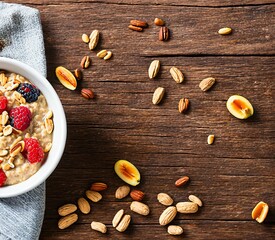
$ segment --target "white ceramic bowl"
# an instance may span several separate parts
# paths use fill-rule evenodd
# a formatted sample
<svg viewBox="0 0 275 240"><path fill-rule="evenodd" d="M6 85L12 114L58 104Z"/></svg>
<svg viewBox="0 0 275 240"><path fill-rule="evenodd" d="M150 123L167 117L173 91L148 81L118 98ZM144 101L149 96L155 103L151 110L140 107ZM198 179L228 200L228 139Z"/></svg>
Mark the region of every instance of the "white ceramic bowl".
<svg viewBox="0 0 275 240"><path fill-rule="evenodd" d="M19 195L29 191L33 189L39 185L47 179L57 166L62 156L65 146L67 134L67 127L65 115L63 107L58 96L53 88L49 82L39 73L31 67L19 61L7 58L0 57L0 70L6 70L12 72L18 73L26 78L36 86L42 92L46 99L49 107L53 112L53 116L54 126L52 147L48 155L46 160L38 171L32 176L28 179L20 183L13 185L0 187L0 198L6 197L10 197Z"/></svg>

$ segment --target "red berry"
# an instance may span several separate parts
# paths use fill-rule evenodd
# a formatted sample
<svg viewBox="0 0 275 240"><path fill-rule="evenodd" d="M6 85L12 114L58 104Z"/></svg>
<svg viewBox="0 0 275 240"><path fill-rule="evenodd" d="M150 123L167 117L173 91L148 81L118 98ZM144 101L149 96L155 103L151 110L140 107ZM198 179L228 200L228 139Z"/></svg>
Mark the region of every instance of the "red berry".
<svg viewBox="0 0 275 240"><path fill-rule="evenodd" d="M0 171L0 186L1 188L4 184L7 178L5 173L1 168Z"/></svg>
<svg viewBox="0 0 275 240"><path fill-rule="evenodd" d="M10 125L19 130L21 130L23 131L28 128L32 119L32 116L30 111L27 107L23 106L22 106L11 109L9 114L10 120Z"/></svg>
<svg viewBox="0 0 275 240"><path fill-rule="evenodd" d="M1 113L7 109L7 107L8 101L6 97L4 96L0 96L0 114L3 114Z"/></svg>
<svg viewBox="0 0 275 240"><path fill-rule="evenodd" d="M40 145L38 140L34 138L26 138L24 139L25 145L25 147L23 152L22 153L25 158L27 158L30 163L34 163L41 162L44 158L44 153L42 148Z"/></svg>

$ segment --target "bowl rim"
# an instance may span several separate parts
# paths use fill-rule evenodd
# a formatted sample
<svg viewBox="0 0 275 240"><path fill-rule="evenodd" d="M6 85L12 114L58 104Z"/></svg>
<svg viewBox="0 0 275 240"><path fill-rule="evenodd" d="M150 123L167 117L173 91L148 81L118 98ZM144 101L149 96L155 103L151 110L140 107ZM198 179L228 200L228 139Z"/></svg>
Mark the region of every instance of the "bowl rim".
<svg viewBox="0 0 275 240"><path fill-rule="evenodd" d="M27 192L33 189L43 183L51 174L55 169L59 163L63 154L65 148L67 136L67 124L64 110L61 102L56 92L52 86L47 79L43 76L36 70L30 66L17 60L9 58L4 57L0 57L0 70L6 70L10 72L14 72L25 77L31 82L36 85L46 98L48 105L54 106L54 109L50 108L54 113L54 123L55 129L53 133L53 145L51 150L48 155L46 160L35 174L30 177L24 181L14 185L0 187L0 198L4 198L17 196Z"/></svg>

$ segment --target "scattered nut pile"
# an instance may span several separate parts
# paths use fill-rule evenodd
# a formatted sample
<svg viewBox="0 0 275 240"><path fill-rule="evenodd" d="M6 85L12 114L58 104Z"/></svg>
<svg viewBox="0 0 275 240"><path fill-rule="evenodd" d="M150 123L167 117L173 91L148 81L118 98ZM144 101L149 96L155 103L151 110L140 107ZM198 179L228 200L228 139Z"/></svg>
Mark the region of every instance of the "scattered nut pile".
<svg viewBox="0 0 275 240"><path fill-rule="evenodd" d="M118 176L125 182L129 184L129 185L123 185L117 188L115 192L115 198L119 200L123 199L130 195L133 200L130 205L130 210L133 212L143 216L149 215L150 211L149 206L141 201L144 199L145 193L140 190L134 189L131 190L130 185L135 186L140 183L140 174L137 168L133 164L126 160L120 160L115 163L114 169ZM58 226L60 229L64 229L70 226L78 220L78 216L76 212L78 208L82 214L89 214L91 210L91 206L87 199L89 199L92 203L96 203L103 199L100 192L104 191L108 188L107 184L100 182L94 182L91 186L85 193L87 198L81 197L77 200L77 205L72 203L66 204L58 208L58 213L61 217L58 222ZM162 213L159 218L159 224L163 226L167 225L173 221L178 213L188 214L198 212L198 207L202 207L202 201L194 195L190 195L189 198L190 202L186 201L177 203L176 206L171 206L174 202L171 196L166 193L159 193L157 196L157 200L163 205L167 207ZM112 225L117 231L122 232L126 231L131 221L131 214L125 214L125 209L121 209L113 216ZM107 233L107 227L104 223L96 221L91 222L91 228L96 231L103 233ZM170 225L167 229L167 232L172 235L179 235L183 233L182 227L174 225ZM186 184L189 180L189 176L185 176L178 179L175 183L175 187L180 187Z"/></svg>
<svg viewBox="0 0 275 240"><path fill-rule="evenodd" d="M145 216L149 215L150 211L149 206L141 202L144 198L144 192L136 189L131 190L130 186L137 186L140 182L140 174L137 168L131 163L126 160L120 160L116 162L114 169L118 176L129 185L125 185L118 187L115 193L115 199L121 199L126 198L129 194L133 201L130 203L130 210L138 214ZM189 201L182 201L173 206L174 201L172 197L166 193L159 193L156 198L162 205L166 206L159 218L159 225L164 226L168 225L167 232L172 235L181 235L183 232L183 227L175 225L169 225L175 218L178 213L187 214L196 213L203 204L201 200L195 195L189 195ZM75 223L78 219L77 208L83 214L89 214L92 209L88 200L94 203L99 202L102 198L101 192L108 188L107 184L100 182L95 182L85 193L87 198L81 197L77 200L77 204L65 204L58 209L58 213L61 217L57 224L60 229L64 229ZM238 95L233 95L228 100L226 105L229 112L238 119L245 119L253 115L254 112L253 107L247 99ZM83 73L79 68L75 69L73 73L64 67L60 66L56 68L56 75L60 82L68 89L73 90L77 89L77 82L83 79ZM113 216L112 225L117 231L122 232L126 231L131 221L131 214L125 214L125 209L121 209ZM267 204L263 202L259 202L252 211L252 218L262 224L267 215L269 209ZM82 41L87 44L90 50L94 50L97 46L99 39L99 30L94 30L90 35L82 34ZM159 41L168 41L170 37L169 30L165 25L165 22L159 18L155 18L154 23L156 26L160 26L158 37ZM157 78L161 65L159 60L153 60L148 69L149 80ZM134 31L141 32L149 26L147 22L139 20L131 20L128 28ZM174 66L170 70L171 78L178 84L184 83L184 75L181 70ZM199 88L204 92L210 90L216 81L214 77L208 77L199 82ZM152 103L156 105L160 104L165 94L165 88L159 87L153 92ZM185 98L180 98L178 105L178 111L181 113L186 113L190 104L189 99ZM107 233L107 227L103 222L93 221L91 224L91 228L96 231L103 233ZM112 57L112 52L104 49L95 54L101 59L107 60ZM91 64L91 59L88 54L82 58L80 65L83 70L88 68ZM87 99L93 99L95 96L92 90L83 88L80 94ZM189 176L185 176L175 181L175 186L180 187L186 184L189 180ZM228 26L217 31L221 35L227 35L233 32ZM210 145L214 143L215 137L212 133L207 139L207 143Z"/></svg>
<svg viewBox="0 0 275 240"><path fill-rule="evenodd" d="M145 194L142 191L134 189L131 191L130 185L135 186L140 183L140 174L137 168L133 164L126 160L120 160L116 162L114 169L118 176L129 185L125 185L118 187L115 193L115 198L119 200L125 198L130 194L133 201L130 206L130 210L134 212L144 216L148 215L150 211L149 207L145 204L141 202L143 199ZM89 199L92 203L96 203L102 200L102 194L99 192L105 191L108 187L106 183L100 182L96 182L91 185L90 189L86 190L85 194L87 198L81 197L77 200L77 205L72 203L66 204L58 208L58 213L61 217L58 222L58 226L61 230L67 228L73 224L78 220L78 214L74 212L76 212L78 208L82 214L89 214L91 210L90 204L88 201ZM112 223L113 226L117 231L122 232L126 231L131 221L131 214L124 214L125 210L121 208L114 216ZM107 227L104 223L93 221L91 224L91 228L96 231L103 233L107 233Z"/></svg>
<svg viewBox="0 0 275 240"><path fill-rule="evenodd" d="M198 206L202 208L202 202L199 198L194 195L190 195L189 198L190 202L187 201L183 202L178 202L175 206L171 206L174 202L171 196L166 193L159 193L157 196L157 200L163 205L168 207L162 212L162 213L159 218L159 223L161 226L165 226L171 223L175 218L178 212L179 213L188 214L192 213L196 213L198 210ZM180 235L184 232L183 231L182 227L175 225L171 225L167 227L167 232L172 235ZM180 178L175 182L175 186L180 187L184 185L189 181L189 177L187 176L183 176L185 177Z"/></svg>
<svg viewBox="0 0 275 240"><path fill-rule="evenodd" d="M77 213L75 213L77 209L79 209L81 213L85 214L89 214L91 210L91 207L89 202L84 197L80 197L77 201L77 203L78 207L74 204L66 204L58 208L58 213L61 217L59 221L58 222L58 226L60 229L64 229L69 227L70 226L78 220L78 216ZM94 203L98 202L102 199L102 195L99 192L106 190L108 186L104 183L98 182L97 183L93 183L90 188L90 189L85 192L87 198ZM103 225L104 225L106 229L106 225L96 222L92 222L91 226L93 230L94 229L96 228L99 232L100 231L104 232L104 228Z"/></svg>
<svg viewBox="0 0 275 240"><path fill-rule="evenodd" d="M164 27L165 23L162 19L158 18L155 18L154 23L156 26L160 26L159 34L158 37L160 41L168 41L169 39L169 30L165 25ZM129 25L128 28L134 31L142 32L144 28L146 28L149 26L147 22L146 21L136 20L131 20Z"/></svg>
<svg viewBox="0 0 275 240"><path fill-rule="evenodd" d="M140 174L137 168L133 164L126 160L120 160L116 162L114 169L118 176L124 181L129 184L118 187L115 193L115 198L120 200L127 197L129 194L133 201L130 203L130 210L138 214L145 216L149 215L150 211L149 206L141 202L144 198L145 194L140 190L135 189L131 190L130 185L135 186L140 183ZM94 182L91 186L85 193L87 198L81 197L77 200L77 205L72 203L66 204L58 208L58 213L61 217L58 223L59 230L67 228L73 224L78 220L78 214L76 212L78 208L82 214L89 214L91 210L91 206L87 199L94 203L99 202L102 198L101 192L108 188L107 184L100 182ZM189 201L178 202L175 206L172 206L174 202L173 198L166 193L158 193L157 198L159 203L167 207L161 214L159 218L159 223L161 226L165 226L171 223L176 217L177 213L188 214L196 213L203 204L200 198L194 195L189 195ZM113 227L120 232L126 231L131 221L131 214L125 214L125 209L120 209L114 216L112 222ZM263 202L259 202L252 211L252 218L261 223L264 221L267 215L269 208L267 204ZM104 223L96 221L91 222L91 229L103 233L107 233L107 227ZM172 225L168 225L167 232L171 235L180 235L184 232L182 226ZM184 176L175 181L175 186L178 187L184 186L189 180L189 176Z"/></svg>
<svg viewBox="0 0 275 240"><path fill-rule="evenodd" d="M83 77L83 73L82 73L81 69L78 68L73 71L73 73L64 67L59 65L56 69L55 73L61 84L70 90L75 90L77 87L77 81L81 81ZM82 41L87 44L90 50L94 50L97 46L99 41L99 37L100 35L98 30L93 30L89 37L86 33L82 35ZM81 89L81 94L83 98L87 99L91 99L95 98L95 94L94 93L91 89L90 89L85 88ZM112 56L112 52L105 49L100 51L95 55L100 58L105 60L109 60ZM88 54L82 58L82 59L80 63L81 68L84 70L88 68L91 64L91 58Z"/></svg>

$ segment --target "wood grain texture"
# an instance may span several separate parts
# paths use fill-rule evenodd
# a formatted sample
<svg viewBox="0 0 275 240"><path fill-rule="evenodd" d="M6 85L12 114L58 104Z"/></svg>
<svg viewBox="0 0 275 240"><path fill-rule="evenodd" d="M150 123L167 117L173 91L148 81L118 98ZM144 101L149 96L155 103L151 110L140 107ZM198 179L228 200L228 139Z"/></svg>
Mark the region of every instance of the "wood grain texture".
<svg viewBox="0 0 275 240"><path fill-rule="evenodd" d="M72 239L78 238L89 239L132 239L139 240L143 237L145 239L219 239L223 240L232 239L241 240L245 238L253 239L261 239L263 233L263 229L260 225L255 226L252 222L248 221L210 221L176 220L175 223L183 226L184 232L182 236L177 237L168 235L166 228L159 225L148 225L132 224L125 233L119 233L113 228L109 226L107 235L92 231L90 228L90 224L79 224L72 226L72 229L61 232L49 232L48 237L42 235L41 239L69 239L69 237ZM267 224L265 227L265 235L266 239L272 239L274 235L274 226ZM56 224L53 220L47 220L46 223L52 230ZM135 221L134 217L133 221Z"/></svg>
<svg viewBox="0 0 275 240"><path fill-rule="evenodd" d="M80 3L76 5L72 4L64 6L62 5L50 5L46 8L41 8L42 18L45 23L44 30L50 41L49 51L57 50L56 54L63 50L66 55L70 54L72 58L82 54L81 49L85 49L78 44L81 40L80 36L84 32L90 33L93 29L100 29L102 36L101 48L110 48L114 50L114 56L122 55L127 45L127 54L130 56L175 56L186 55L190 56L203 55L269 55L275 53L274 47L274 39L272 35L275 31L274 5L257 6L238 8L205 8L195 7L189 8L178 6L154 6L150 7L150 11L144 11L143 6L129 5L103 5L99 3L91 4ZM158 41L158 35L159 27L153 25L153 20L156 15L165 19L167 25L170 30L171 40L167 42L162 42ZM132 31L127 28L129 21L134 18L138 18L148 21L150 26L142 33ZM226 26L233 28L233 34L226 36L221 36L217 33L219 29ZM110 6L115 14L110 14L108 10ZM44 20L43 15L48 16L48 18ZM51 25L48 21L54 22ZM65 33L70 30L70 34Z"/></svg>
<svg viewBox="0 0 275 240"><path fill-rule="evenodd" d="M15 1L22 4L39 5L60 5L80 3L90 4L93 3L111 4L126 5L139 5L148 6L153 5L176 6L193 7L191 6L208 7L221 7L242 6L265 5L269 5L274 3L274 0L238 0L232 1L228 0L224 1L214 0L209 1L199 0L192 0L194 1L186 0L169 0L171 1L163 0L155 0L151 1L147 0L94 0L65 0L61 1L57 0L49 0L45 1L41 0L36 0L35 2L32 0L17 0Z"/></svg>
<svg viewBox="0 0 275 240"><path fill-rule="evenodd" d="M49 80L57 92L64 106L68 123L68 137L65 152L59 165L47 182L47 204L41 239L176 239L168 235L166 228L158 225L158 217L165 208L157 202L156 197L159 192L168 192L176 202L188 200L189 193L201 198L204 204L197 214L178 214L173 223L181 225L184 230L183 239L274 239L275 205L274 141L275 135L274 92L275 88L274 75L275 51L274 47L275 19L275 1L264 0L230 1L163 1L115 1L61 1L51 0L43 1L17 0L40 10L44 32ZM115 200L114 195L116 188L123 184L113 171L114 163L120 159L128 159L139 168L142 178L141 184L136 188L146 192L144 202L150 206L151 214L145 217L132 213L129 208L131 199ZM91 182L104 181L110 186L103 194L103 201L91 204L92 210L87 216L79 213L80 220L73 226L63 231L57 229L57 208L63 204L77 201L89 187ZM60 84L54 74L54 70L59 64L72 70L78 67L83 56L89 54L93 63L84 73L84 78L76 91L69 91ZM244 121L236 119L225 108L226 101L232 94L239 94L248 98L254 106L255 112L254 116ZM110 226L114 214L121 208L133 216L133 223L123 235ZM251 211L260 200L269 203L270 211L264 224L259 224L251 219ZM159 42L157 36L159 28L152 24L155 17L162 17L171 31L171 39L167 42ZM82 33L89 33L95 29L100 30L101 39L95 51L91 52L81 38ZM127 28L130 20L136 18L148 21L149 27L143 33L133 32ZM161 63L160 75L154 80L149 80L147 72L150 62L158 58ZM167 90L162 104L156 106L151 103L153 92L160 85ZM209 92L203 93L198 86L201 80L210 76L215 77L217 82ZM168 72L173 65L184 72L185 82L177 85ZM90 230L91 221L101 221L108 226L108 234L104 235ZM180 114L177 109L178 100L183 97L190 99L190 110L185 114ZM97 99L89 101L80 96L81 87L93 88ZM110 49L114 54L111 60L105 62L95 56L100 49ZM175 179L185 175L190 177L190 183L180 189L174 186ZM217 32L223 26L233 27L233 34L221 37ZM210 133L216 136L215 144L209 146L206 139Z"/></svg>

